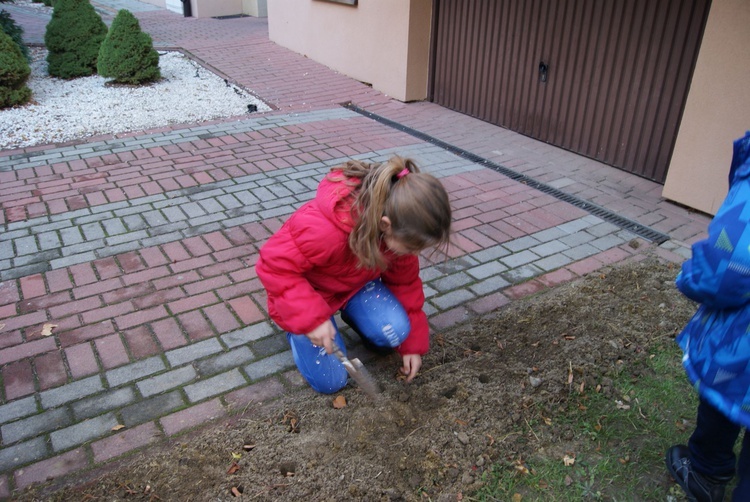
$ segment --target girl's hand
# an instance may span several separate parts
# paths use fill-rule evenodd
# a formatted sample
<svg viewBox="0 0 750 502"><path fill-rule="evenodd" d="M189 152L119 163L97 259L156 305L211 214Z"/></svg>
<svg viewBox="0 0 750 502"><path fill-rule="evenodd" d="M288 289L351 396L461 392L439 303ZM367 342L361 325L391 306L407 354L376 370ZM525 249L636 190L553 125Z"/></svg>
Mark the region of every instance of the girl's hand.
<svg viewBox="0 0 750 502"><path fill-rule="evenodd" d="M402 356L402 360L403 364L402 368L400 369L401 373L407 376L406 381L410 382L414 379L422 365L422 359L421 355L417 354L408 354Z"/></svg>
<svg viewBox="0 0 750 502"><path fill-rule="evenodd" d="M314 345L325 347L326 353L330 354L333 352L332 343L335 337L336 331L332 323L329 319L308 333L306 335Z"/></svg>

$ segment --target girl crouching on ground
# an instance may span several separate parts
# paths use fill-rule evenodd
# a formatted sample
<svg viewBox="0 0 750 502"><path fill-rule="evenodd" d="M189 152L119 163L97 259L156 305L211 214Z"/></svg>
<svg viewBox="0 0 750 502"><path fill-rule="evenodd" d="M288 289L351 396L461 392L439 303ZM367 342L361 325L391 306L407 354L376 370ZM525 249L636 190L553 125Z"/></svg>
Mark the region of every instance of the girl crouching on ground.
<svg viewBox="0 0 750 502"><path fill-rule="evenodd" d="M441 183L431 175L421 172L412 160L395 157L386 162L370 164L353 160L334 168L319 184L315 198L298 209L260 250L256 271L267 292L269 313L272 319L286 331L296 365L302 375L315 391L332 394L346 385L348 373L332 352L333 340L346 353L345 346L333 316L340 309L342 319L362 337L365 345L376 349L396 349L402 358L401 371L410 383L422 366L422 355L429 350L429 329L426 315L423 311L424 295L419 273L418 253L429 248L447 248L450 232L451 210L447 193Z"/></svg>

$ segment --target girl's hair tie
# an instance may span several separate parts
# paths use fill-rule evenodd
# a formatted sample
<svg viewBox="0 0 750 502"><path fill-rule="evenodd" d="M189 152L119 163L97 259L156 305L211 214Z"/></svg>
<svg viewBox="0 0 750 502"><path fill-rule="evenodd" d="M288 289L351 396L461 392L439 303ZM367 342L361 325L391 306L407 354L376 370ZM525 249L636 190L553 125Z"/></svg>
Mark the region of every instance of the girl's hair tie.
<svg viewBox="0 0 750 502"><path fill-rule="evenodd" d="M407 169L409 168L405 168L396 175L397 179L400 179L404 177L410 173L411 172Z"/></svg>

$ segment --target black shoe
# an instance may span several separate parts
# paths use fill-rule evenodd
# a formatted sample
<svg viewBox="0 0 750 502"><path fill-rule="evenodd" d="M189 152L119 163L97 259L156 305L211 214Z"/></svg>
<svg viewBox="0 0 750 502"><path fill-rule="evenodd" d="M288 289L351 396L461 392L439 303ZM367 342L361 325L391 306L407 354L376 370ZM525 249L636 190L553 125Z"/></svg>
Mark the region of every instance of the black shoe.
<svg viewBox="0 0 750 502"><path fill-rule="evenodd" d="M733 476L714 477L706 476L696 472L691 463L689 449L683 445L675 445L668 449L665 458L667 468L674 480L681 486L690 502L719 502L723 501L726 486L731 480Z"/></svg>
<svg viewBox="0 0 750 502"><path fill-rule="evenodd" d="M361 333L351 318L342 311L340 311L341 318L360 338L363 346L368 350L382 356L388 355L392 353L394 349L377 345L373 343Z"/></svg>

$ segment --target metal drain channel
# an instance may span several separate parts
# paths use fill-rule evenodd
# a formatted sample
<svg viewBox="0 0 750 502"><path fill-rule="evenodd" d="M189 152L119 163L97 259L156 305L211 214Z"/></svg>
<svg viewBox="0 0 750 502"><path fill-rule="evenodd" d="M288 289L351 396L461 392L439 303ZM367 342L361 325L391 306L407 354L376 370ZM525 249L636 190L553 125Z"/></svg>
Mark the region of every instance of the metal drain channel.
<svg viewBox="0 0 750 502"><path fill-rule="evenodd" d="M343 107L367 117L380 123L408 134L429 143L440 147L472 162L492 169L507 177L580 208L606 221L657 244L661 244L671 239L668 235L621 216L605 208L574 196L534 179L497 164L489 160L399 123L365 110L349 102L342 104Z"/></svg>

